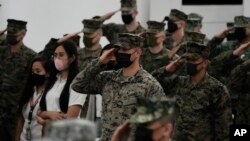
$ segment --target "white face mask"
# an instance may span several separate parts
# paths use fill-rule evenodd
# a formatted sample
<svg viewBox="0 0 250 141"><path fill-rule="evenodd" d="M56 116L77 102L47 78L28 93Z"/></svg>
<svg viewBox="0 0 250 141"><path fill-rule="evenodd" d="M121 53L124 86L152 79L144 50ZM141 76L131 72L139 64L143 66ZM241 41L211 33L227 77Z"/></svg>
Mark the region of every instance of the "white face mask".
<svg viewBox="0 0 250 141"><path fill-rule="evenodd" d="M61 60L59 59L55 59L54 61L56 69L59 71L62 71L68 68L68 61Z"/></svg>

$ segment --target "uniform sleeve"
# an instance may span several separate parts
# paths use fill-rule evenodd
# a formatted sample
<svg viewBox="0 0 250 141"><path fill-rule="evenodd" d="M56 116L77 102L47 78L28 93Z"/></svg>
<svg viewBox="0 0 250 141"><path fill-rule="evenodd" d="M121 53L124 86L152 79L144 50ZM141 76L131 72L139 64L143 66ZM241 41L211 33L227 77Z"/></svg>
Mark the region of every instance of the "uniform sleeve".
<svg viewBox="0 0 250 141"><path fill-rule="evenodd" d="M233 69L235 67L239 64L243 62L242 61L239 57L233 55L233 50L224 52L216 57L212 60L210 65L209 68L209 74L210 74L216 78L223 76L229 76L229 75Z"/></svg>
<svg viewBox="0 0 250 141"><path fill-rule="evenodd" d="M218 37L213 37L207 44L207 45L210 49L210 58L213 58L222 52L222 49L221 51L222 47L219 45L221 45L224 39L216 38Z"/></svg>
<svg viewBox="0 0 250 141"><path fill-rule="evenodd" d="M105 74L103 74L102 76L101 71L104 71L103 70L100 66L98 59L96 59L91 62L91 63L86 66L84 70L81 71L75 78L72 83L72 86L71 86L73 90L79 93L88 94L100 94L103 86L105 82Z"/></svg>
<svg viewBox="0 0 250 141"><path fill-rule="evenodd" d="M107 40L111 42L113 39L114 34L113 36L113 34L118 32L116 32L117 28L116 30L117 26L115 23L110 23L108 24L104 24L102 27L103 33L103 37L104 35L107 39Z"/></svg>
<svg viewBox="0 0 250 141"><path fill-rule="evenodd" d="M246 93L244 92L249 92L250 81L249 78L250 74L248 72L250 69L250 60L249 60L247 61L246 61L240 65L239 65L234 69L233 69L229 79L229 82L228 87L234 92L241 93L239 92Z"/></svg>
<svg viewBox="0 0 250 141"><path fill-rule="evenodd" d="M219 86L221 87L217 87L217 91L215 91L213 96L214 96L212 100L213 101L212 106L214 110L212 110L213 112L214 118L213 116L214 121L214 125L215 141L228 141L229 139L229 127L232 123L232 117L231 104L229 95L228 91L225 86Z"/></svg>
<svg viewBox="0 0 250 141"><path fill-rule="evenodd" d="M70 88L70 93L69 102L68 106L77 105L81 105L82 107L85 102L87 95L88 94L81 94L71 89Z"/></svg>
<svg viewBox="0 0 250 141"><path fill-rule="evenodd" d="M162 87L164 91L167 96L172 96L169 94L174 94L173 92L176 85L178 81L179 77L179 76L170 73L165 71L165 66L161 68L152 72L152 74L160 84Z"/></svg>

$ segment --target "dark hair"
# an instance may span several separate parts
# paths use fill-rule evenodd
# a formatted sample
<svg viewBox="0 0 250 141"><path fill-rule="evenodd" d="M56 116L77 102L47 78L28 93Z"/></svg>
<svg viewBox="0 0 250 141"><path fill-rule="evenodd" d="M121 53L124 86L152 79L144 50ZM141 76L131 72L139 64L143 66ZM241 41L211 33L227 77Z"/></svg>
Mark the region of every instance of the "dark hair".
<svg viewBox="0 0 250 141"><path fill-rule="evenodd" d="M59 99L60 108L62 112L66 113L68 109L69 96L70 92L70 85L74 78L77 74L78 73L77 58L77 48L75 44L69 41L65 41L61 43L53 50L55 51L58 47L62 46L65 50L68 56L71 57L75 56L75 60L71 63L69 67L69 71L66 83L63 89ZM56 75L60 72L55 68L55 64L53 62L53 65L49 79L47 84L45 88L44 94L41 99L40 103L40 107L43 111L47 110L46 101L46 96L48 92L54 85L57 79Z"/></svg>
<svg viewBox="0 0 250 141"><path fill-rule="evenodd" d="M31 62L29 69L29 71L26 84L22 93L19 103L19 112L21 112L23 107L29 100L33 95L34 93L34 85L32 81L32 67L35 62L41 62L42 64L42 65L47 73L51 72L50 71L48 61L47 63L46 58L43 57L43 53L41 51Z"/></svg>

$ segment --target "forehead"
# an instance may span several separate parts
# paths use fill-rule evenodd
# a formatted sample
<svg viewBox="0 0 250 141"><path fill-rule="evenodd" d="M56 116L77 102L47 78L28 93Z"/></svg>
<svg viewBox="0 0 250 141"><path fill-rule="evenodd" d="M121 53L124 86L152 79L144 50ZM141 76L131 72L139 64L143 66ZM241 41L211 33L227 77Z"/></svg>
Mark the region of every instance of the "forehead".
<svg viewBox="0 0 250 141"><path fill-rule="evenodd" d="M132 13L133 11L133 9L129 10L123 10L121 11L122 15L127 15Z"/></svg>
<svg viewBox="0 0 250 141"><path fill-rule="evenodd" d="M57 47L55 51L55 52L59 52L57 53L61 52L65 52L65 50L63 46L61 45Z"/></svg>
<svg viewBox="0 0 250 141"><path fill-rule="evenodd" d="M32 66L33 69L38 68L43 68L43 66L41 61L35 61Z"/></svg>

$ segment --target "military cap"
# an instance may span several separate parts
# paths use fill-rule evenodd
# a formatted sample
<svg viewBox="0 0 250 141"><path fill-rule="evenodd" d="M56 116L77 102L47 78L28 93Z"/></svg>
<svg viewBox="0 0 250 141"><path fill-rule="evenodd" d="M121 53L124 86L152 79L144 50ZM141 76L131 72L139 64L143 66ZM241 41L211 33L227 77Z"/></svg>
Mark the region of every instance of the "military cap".
<svg viewBox="0 0 250 141"><path fill-rule="evenodd" d="M149 123L157 120L166 115L173 115L174 111L175 99L173 98L167 98L159 100L151 98L151 99L144 98L142 97L138 97L137 100L138 108L137 106L137 111L134 115L133 114L129 120L129 122L136 124L140 124Z"/></svg>
<svg viewBox="0 0 250 141"><path fill-rule="evenodd" d="M143 48L144 38L138 35L130 33L122 33L118 34L118 43L114 45L117 46L121 47L127 49L128 49L140 47L141 48L142 46Z"/></svg>
<svg viewBox="0 0 250 141"><path fill-rule="evenodd" d="M27 23L28 22L19 20L12 19L8 19L7 22L8 22L7 27L7 32L16 33L23 29L25 29L26 31L26 27Z"/></svg>
<svg viewBox="0 0 250 141"><path fill-rule="evenodd" d="M96 19L84 19L82 22L84 26L83 31L83 32L88 33L93 33L99 29L103 28L102 27L102 23L104 23L100 20Z"/></svg>
<svg viewBox="0 0 250 141"><path fill-rule="evenodd" d="M235 16L234 19L234 27L245 27L250 26L250 18L243 16Z"/></svg>
<svg viewBox="0 0 250 141"><path fill-rule="evenodd" d="M203 18L202 16L196 13L190 13L188 16L188 20L191 20L198 21L202 22Z"/></svg>
<svg viewBox="0 0 250 141"><path fill-rule="evenodd" d="M94 141L96 137L96 128L94 123L93 122L81 119L69 119L65 120L52 122L53 123L49 124L45 131L45 136L44 134L45 139L49 140L50 139L64 141L75 141L86 140L90 140Z"/></svg>
<svg viewBox="0 0 250 141"><path fill-rule="evenodd" d="M182 20L186 21L188 17L185 13L179 10L175 9L171 9L170 14L170 15L165 17L165 20L176 21Z"/></svg>
<svg viewBox="0 0 250 141"><path fill-rule="evenodd" d="M154 21L149 21L147 22L148 26L147 32L150 33L157 33L163 31L164 31L165 23Z"/></svg>
<svg viewBox="0 0 250 141"><path fill-rule="evenodd" d="M201 15L194 13L190 13L188 16L188 18L186 24L185 31L192 32L190 31L194 31L195 27L200 26L202 26L202 22L203 18Z"/></svg>
<svg viewBox="0 0 250 141"><path fill-rule="evenodd" d="M203 44L204 42L204 38L205 40L206 35L198 32L185 32L184 41L185 42L189 41L196 42L200 44Z"/></svg>
<svg viewBox="0 0 250 141"><path fill-rule="evenodd" d="M137 7L137 1L135 0L123 0L119 1L121 2L121 11L130 11L132 9Z"/></svg>

